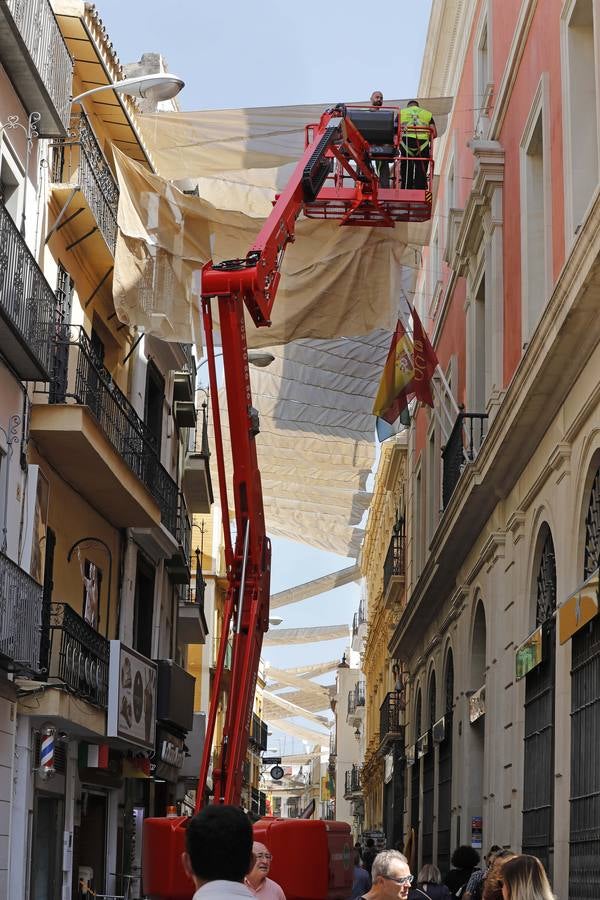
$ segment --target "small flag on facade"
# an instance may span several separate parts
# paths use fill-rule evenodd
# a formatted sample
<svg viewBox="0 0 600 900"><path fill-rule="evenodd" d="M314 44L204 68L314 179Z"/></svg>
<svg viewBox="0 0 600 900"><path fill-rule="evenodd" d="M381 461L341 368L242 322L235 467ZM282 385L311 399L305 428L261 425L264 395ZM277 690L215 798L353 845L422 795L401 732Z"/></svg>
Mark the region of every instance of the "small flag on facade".
<svg viewBox="0 0 600 900"><path fill-rule="evenodd" d="M433 408L433 398L430 383L438 363L435 353L423 328L417 313L413 309L413 340L407 334L400 320L398 320L386 361L374 406L373 413L390 425L407 413L409 403L414 397Z"/></svg>

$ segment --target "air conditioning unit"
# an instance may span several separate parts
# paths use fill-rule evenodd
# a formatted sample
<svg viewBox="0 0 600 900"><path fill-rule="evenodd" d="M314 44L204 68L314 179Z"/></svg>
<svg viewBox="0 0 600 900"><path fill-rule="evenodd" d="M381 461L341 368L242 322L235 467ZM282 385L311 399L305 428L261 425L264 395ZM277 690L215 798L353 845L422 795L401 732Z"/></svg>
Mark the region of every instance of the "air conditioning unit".
<svg viewBox="0 0 600 900"><path fill-rule="evenodd" d="M173 415L178 427L195 428L196 424L197 416L195 405L193 401L175 401L173 405Z"/></svg>

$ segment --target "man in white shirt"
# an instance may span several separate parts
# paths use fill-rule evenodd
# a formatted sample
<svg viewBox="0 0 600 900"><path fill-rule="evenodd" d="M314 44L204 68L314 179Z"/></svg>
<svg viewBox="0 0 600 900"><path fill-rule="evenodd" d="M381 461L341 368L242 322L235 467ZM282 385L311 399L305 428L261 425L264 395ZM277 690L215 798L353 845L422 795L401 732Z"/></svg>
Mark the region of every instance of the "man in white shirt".
<svg viewBox="0 0 600 900"><path fill-rule="evenodd" d="M272 859L272 855L266 846L259 842L254 842L253 847L254 865L246 879L246 885L249 887L253 894L262 898L262 900L286 900L285 895L279 884L267 877L270 870Z"/></svg>
<svg viewBox="0 0 600 900"><path fill-rule="evenodd" d="M238 807L214 804L206 807L189 821L186 836L186 852L182 855L183 867L197 888L192 900L228 900L232 898L252 898L253 894L243 883L252 866L252 828L246 814Z"/></svg>

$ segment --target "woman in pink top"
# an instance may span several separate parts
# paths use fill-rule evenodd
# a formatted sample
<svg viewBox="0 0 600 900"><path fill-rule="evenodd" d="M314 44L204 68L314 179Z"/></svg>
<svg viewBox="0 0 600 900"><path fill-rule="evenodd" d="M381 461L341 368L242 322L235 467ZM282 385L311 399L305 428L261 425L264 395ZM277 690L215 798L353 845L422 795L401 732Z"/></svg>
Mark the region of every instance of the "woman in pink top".
<svg viewBox="0 0 600 900"><path fill-rule="evenodd" d="M268 877L272 860L272 856L267 847L263 844L259 842L253 842L254 865L246 878L246 884L255 895L260 897L264 900L286 900L285 894L279 885Z"/></svg>

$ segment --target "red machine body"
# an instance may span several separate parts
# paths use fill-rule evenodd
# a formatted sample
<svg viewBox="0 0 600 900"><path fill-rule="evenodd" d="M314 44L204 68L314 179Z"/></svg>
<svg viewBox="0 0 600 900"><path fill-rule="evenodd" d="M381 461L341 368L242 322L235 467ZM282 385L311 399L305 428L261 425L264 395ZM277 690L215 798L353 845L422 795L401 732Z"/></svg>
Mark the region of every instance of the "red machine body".
<svg viewBox="0 0 600 900"><path fill-rule="evenodd" d="M254 838L267 846L274 857L269 876L281 886L288 900L345 900L351 893L353 874L353 844L350 826L346 823L316 820L264 818L254 825ZM171 900L191 900L194 890L193 882L185 873L180 859L185 849L185 834L188 817L148 819L145 825L143 848L144 893L153 898L167 897Z"/></svg>
<svg viewBox="0 0 600 900"><path fill-rule="evenodd" d="M307 126L305 151L284 191L277 196L271 213L246 257L204 266L202 276L202 306L222 514L228 587L225 599L221 635L215 667L195 809L208 801L207 786L218 707L224 688L224 663L229 641L233 633L231 679L222 742L213 771L213 802L240 804L243 763L246 753L263 636L268 627L270 587L270 543L266 534L260 475L254 439L259 432L258 413L252 405L244 313L245 305L256 327L269 326L286 246L294 240L295 221L302 212L314 218L338 219L341 225L393 227L396 221L423 221L431 216L433 160L428 156L420 160L427 177L425 190L404 189L400 183L402 160L398 110L338 106L324 113L318 125ZM274 852L273 877L282 883L288 899L329 900L349 895L346 877L346 846L351 850L349 825L307 820L270 820L264 841ZM186 819L147 819L144 825L144 893L158 900L189 900L193 890L180 865ZM231 505L226 477L213 338L211 299L217 298L233 465ZM296 871L292 857L314 862L310 894L305 871ZM377 170L383 164L389 166L389 188L380 189ZM302 841L321 849L307 855L299 850ZM229 508L235 509L235 542L232 538Z"/></svg>

